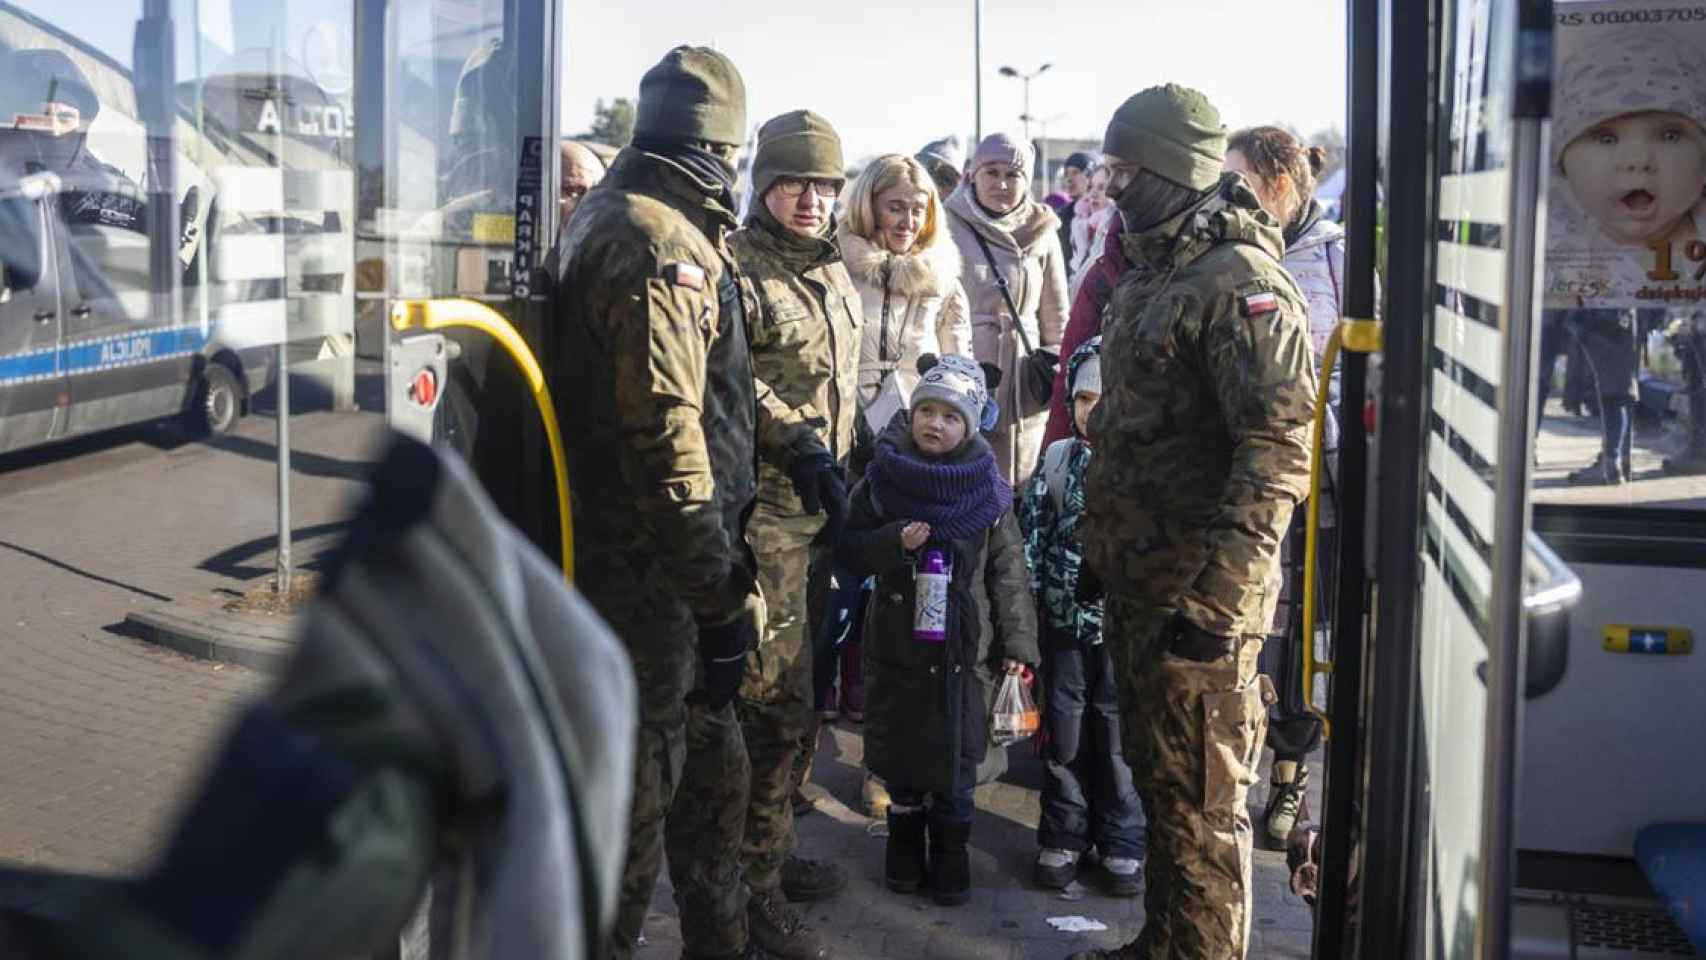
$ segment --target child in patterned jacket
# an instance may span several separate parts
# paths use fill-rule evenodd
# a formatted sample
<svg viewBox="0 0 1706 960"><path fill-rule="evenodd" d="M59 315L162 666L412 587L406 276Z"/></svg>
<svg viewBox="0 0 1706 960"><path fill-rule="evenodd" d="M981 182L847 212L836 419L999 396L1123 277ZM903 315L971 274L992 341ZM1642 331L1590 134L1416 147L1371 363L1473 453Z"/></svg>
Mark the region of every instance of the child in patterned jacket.
<svg viewBox="0 0 1706 960"><path fill-rule="evenodd" d="M1102 637L1102 602L1080 603L1075 596L1082 560L1082 545L1076 529L1084 510L1084 477L1092 451L1084 427L1101 393L1099 336L1082 345L1070 358L1067 377L1074 434L1049 446L1018 507L1034 595L1038 598L1047 771L1042 797L1034 881L1045 888L1064 889L1078 876L1080 864L1094 847L1100 859L1102 878L1110 894L1132 897L1139 891L1145 832L1131 771L1122 756L1119 705L1114 667Z"/></svg>

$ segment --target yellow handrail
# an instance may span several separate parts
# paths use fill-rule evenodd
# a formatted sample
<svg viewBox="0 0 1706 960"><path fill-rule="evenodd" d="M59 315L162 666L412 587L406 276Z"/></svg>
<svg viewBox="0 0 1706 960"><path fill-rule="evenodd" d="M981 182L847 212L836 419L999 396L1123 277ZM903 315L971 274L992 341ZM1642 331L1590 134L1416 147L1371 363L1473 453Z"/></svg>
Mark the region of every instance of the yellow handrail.
<svg viewBox="0 0 1706 960"><path fill-rule="evenodd" d="M1314 705L1314 678L1317 673L1330 674L1334 671L1332 661L1317 660L1315 652L1315 594L1317 561L1319 546L1319 518L1321 483L1325 468L1323 450L1325 419L1328 413L1330 377L1341 350L1362 353L1373 353L1382 350L1382 324L1376 320L1344 319L1334 330L1324 350L1312 428L1310 481L1307 504L1305 551L1303 574L1303 607L1302 626L1304 650L1302 677L1303 703L1322 720L1324 735L1330 736L1330 719Z"/></svg>
<svg viewBox="0 0 1706 960"><path fill-rule="evenodd" d="M392 307L391 326L400 332L412 329L434 331L452 327L472 328L486 333L501 345L522 370L541 414L552 455L558 505L562 549L561 562L566 582L573 583L573 531L566 457L554 408L542 370L533 354L517 331L500 314L484 303L466 299L400 300Z"/></svg>

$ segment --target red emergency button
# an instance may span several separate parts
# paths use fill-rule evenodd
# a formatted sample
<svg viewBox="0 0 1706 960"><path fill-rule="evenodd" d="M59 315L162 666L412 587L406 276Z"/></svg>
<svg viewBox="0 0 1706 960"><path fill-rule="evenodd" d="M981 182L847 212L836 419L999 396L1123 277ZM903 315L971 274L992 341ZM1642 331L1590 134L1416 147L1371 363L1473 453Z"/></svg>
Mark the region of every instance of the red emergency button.
<svg viewBox="0 0 1706 960"><path fill-rule="evenodd" d="M410 384L409 393L411 400L420 406L426 408L432 407L436 401L438 386L435 372L429 368L424 368L417 373Z"/></svg>

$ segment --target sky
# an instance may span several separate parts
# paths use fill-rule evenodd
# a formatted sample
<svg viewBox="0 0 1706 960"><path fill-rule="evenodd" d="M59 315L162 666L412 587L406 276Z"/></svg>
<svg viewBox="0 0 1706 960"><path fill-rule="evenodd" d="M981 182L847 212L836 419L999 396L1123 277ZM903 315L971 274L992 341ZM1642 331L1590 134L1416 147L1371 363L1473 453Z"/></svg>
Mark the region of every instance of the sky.
<svg viewBox="0 0 1706 960"><path fill-rule="evenodd" d="M746 78L750 124L793 109L807 108L826 116L841 134L849 163L880 152L912 152L929 140L954 132L969 139L974 123L973 1L969 0L867 0L863 2L648 0L642 3L571 3L565 15L563 128L567 134L586 130L597 98L634 97L643 72L676 43L710 44L730 55ZM1328 126L1344 127L1346 45L1344 0L1083 0L1074 4L1039 3L1034 0L984 0L983 130L1021 133L1022 83L996 73L1005 64L1028 73L1046 62L1053 66L1031 83L1031 114L1050 120L1048 136L1100 138L1111 112L1131 93L1169 80L1200 89L1216 104L1229 128L1282 121L1309 134Z"/></svg>

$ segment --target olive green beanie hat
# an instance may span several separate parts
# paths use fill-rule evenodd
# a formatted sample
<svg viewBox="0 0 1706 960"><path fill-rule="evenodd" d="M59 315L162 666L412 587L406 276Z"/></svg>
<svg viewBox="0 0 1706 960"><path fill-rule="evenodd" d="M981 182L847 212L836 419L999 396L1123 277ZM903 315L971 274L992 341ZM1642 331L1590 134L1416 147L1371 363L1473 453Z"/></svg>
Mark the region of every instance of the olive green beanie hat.
<svg viewBox="0 0 1706 960"><path fill-rule="evenodd" d="M828 121L811 111L797 110L772 118L759 129L751 172L754 198L762 198L778 177L789 176L805 179L846 179L841 140Z"/></svg>
<svg viewBox="0 0 1706 960"><path fill-rule="evenodd" d="M641 79L634 131L635 135L680 140L697 140L737 146L745 140L746 95L742 76L728 57L711 48L680 46L672 50Z"/></svg>
<svg viewBox="0 0 1706 960"><path fill-rule="evenodd" d="M1104 136L1104 153L1148 170L1168 180L1199 191L1207 190L1219 181L1228 139L1218 111L1201 92L1172 83L1147 89L1129 98L1116 110Z"/></svg>

